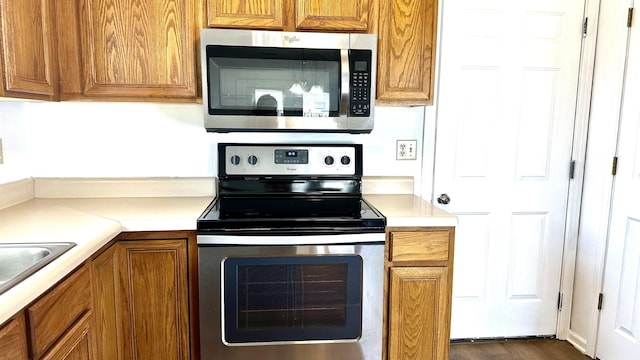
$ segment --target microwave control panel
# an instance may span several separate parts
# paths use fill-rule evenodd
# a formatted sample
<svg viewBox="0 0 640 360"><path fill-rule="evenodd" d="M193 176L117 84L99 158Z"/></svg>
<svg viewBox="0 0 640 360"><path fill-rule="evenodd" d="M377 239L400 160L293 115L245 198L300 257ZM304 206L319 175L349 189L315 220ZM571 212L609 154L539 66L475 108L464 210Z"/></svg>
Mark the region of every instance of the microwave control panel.
<svg viewBox="0 0 640 360"><path fill-rule="evenodd" d="M350 73L350 104L349 115L366 117L370 116L371 102L371 59L372 55L370 50L358 50L352 49L349 51Z"/></svg>

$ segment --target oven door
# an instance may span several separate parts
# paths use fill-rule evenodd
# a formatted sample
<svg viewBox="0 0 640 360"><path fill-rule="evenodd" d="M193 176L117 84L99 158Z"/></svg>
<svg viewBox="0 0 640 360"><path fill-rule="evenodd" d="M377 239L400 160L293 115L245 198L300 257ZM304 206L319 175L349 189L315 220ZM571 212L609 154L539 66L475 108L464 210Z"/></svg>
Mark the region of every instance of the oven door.
<svg viewBox="0 0 640 360"><path fill-rule="evenodd" d="M261 358L266 359L291 359L304 358L310 360L322 359L377 360L381 358L382 344L382 297L384 241L345 244L343 240L354 235L329 236L344 239L331 244L277 245L227 245L199 244L200 335L202 359L224 358L229 359ZM325 236L293 237L298 241L306 237L312 243ZM234 236L235 242L242 242L242 237ZM365 234L375 236L384 238L384 234Z"/></svg>

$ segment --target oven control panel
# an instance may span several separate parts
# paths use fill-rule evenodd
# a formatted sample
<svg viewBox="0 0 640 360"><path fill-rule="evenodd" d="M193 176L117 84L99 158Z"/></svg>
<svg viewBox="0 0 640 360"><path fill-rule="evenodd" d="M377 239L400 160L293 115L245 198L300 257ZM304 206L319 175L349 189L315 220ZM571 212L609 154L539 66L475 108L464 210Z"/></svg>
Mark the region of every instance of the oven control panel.
<svg viewBox="0 0 640 360"><path fill-rule="evenodd" d="M228 175L339 175L351 176L356 175L358 167L357 160L362 157L356 155L356 149L361 150L360 145L347 144L343 145L290 145L284 144L280 145L268 144L219 144L219 161L223 162L224 172Z"/></svg>

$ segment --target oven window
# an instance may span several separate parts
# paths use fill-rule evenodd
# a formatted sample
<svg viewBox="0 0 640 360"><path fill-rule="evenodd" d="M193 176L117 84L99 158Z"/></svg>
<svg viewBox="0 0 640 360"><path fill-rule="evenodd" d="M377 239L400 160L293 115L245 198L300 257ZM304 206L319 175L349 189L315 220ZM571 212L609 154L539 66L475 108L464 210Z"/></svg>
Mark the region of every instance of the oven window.
<svg viewBox="0 0 640 360"><path fill-rule="evenodd" d="M360 337L362 305L362 260L360 256L342 255L340 256L313 256L230 258L224 261L224 283L223 296L224 302L223 333L224 341L230 344L270 342L341 340L356 340Z"/></svg>

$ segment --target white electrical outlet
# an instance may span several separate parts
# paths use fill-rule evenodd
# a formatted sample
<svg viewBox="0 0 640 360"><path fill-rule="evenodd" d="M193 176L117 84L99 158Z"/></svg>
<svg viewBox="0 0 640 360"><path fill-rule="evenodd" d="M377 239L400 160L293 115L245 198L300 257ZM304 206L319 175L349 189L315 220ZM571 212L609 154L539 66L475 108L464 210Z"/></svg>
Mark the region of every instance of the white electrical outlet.
<svg viewBox="0 0 640 360"><path fill-rule="evenodd" d="M397 140L396 153L396 160L417 160L417 140Z"/></svg>

